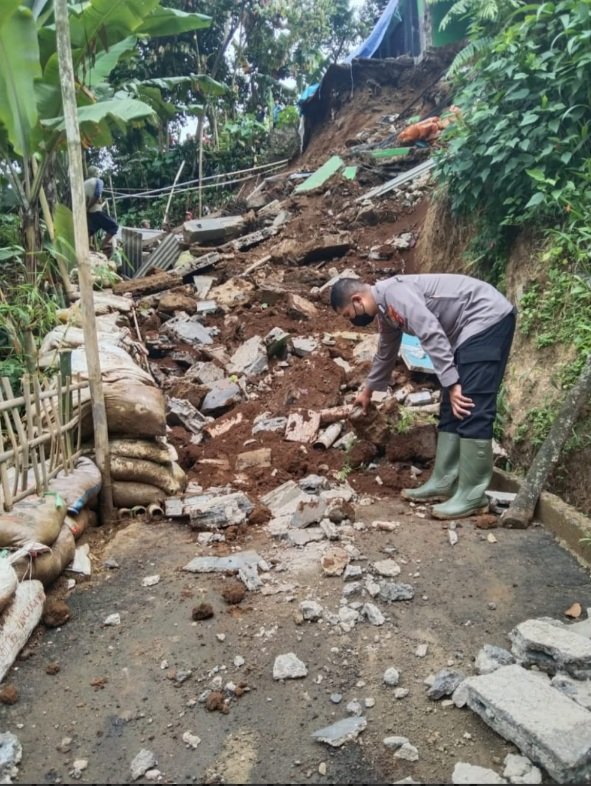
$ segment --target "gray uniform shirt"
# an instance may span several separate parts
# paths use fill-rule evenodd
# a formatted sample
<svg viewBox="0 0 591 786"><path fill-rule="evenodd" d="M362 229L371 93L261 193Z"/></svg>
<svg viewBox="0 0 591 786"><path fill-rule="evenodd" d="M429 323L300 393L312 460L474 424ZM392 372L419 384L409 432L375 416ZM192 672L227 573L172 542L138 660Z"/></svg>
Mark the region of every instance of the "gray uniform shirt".
<svg viewBox="0 0 591 786"><path fill-rule="evenodd" d="M378 307L380 341L366 385L373 390L385 390L390 382L390 376L396 362L403 332L418 337L425 351L429 354L441 385L446 388L460 380L454 360L454 352L462 343L497 323L514 310L513 305L490 284L468 276L452 274L419 274L395 276L375 284L371 289Z"/></svg>

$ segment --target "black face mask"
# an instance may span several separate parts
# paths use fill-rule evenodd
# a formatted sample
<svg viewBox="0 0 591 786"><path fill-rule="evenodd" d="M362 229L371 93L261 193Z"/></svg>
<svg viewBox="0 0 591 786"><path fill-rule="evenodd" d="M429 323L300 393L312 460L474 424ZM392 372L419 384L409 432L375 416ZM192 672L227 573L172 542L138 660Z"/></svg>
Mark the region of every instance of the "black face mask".
<svg viewBox="0 0 591 786"><path fill-rule="evenodd" d="M361 314L356 316L350 319L351 324L357 327L364 327L370 325L373 320L375 316L370 315L366 313Z"/></svg>

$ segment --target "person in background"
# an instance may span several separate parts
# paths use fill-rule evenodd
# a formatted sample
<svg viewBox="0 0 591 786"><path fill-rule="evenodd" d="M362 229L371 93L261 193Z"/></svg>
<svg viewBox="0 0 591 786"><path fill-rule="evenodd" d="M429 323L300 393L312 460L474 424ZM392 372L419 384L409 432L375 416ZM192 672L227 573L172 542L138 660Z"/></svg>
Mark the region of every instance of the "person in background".
<svg viewBox="0 0 591 786"><path fill-rule="evenodd" d="M84 183L88 228L89 236L93 237L98 230L103 230L105 234L101 250L108 255L114 251L116 243L115 237L119 228L117 223L103 209L102 198L104 183L100 177L98 168L91 165L88 169L88 177Z"/></svg>
<svg viewBox="0 0 591 786"><path fill-rule="evenodd" d="M432 507L433 517L440 519L460 518L488 511L488 499L485 493L492 477L493 467L492 443L497 397L509 355L515 327L516 308L490 284L468 276L451 274L396 275L372 286L358 279L344 278L337 281L331 289L331 307L355 326L367 326L378 316L380 335L379 344L365 386L354 401L367 410L373 390L386 390L396 362L403 333L416 336L430 357L442 388L435 464L430 478L420 487L401 491L404 498L416 502L443 502Z"/></svg>

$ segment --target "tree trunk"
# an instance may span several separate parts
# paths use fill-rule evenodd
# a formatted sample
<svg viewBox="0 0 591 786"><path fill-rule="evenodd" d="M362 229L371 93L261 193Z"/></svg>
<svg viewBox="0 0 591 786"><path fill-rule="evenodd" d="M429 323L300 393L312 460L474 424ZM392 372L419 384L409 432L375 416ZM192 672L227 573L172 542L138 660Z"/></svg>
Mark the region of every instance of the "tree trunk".
<svg viewBox="0 0 591 786"><path fill-rule="evenodd" d="M573 427L582 409L591 396L591 354L577 381L566 395L561 408L551 427L550 431L539 450L525 478L515 499L508 509L501 517L502 526L511 528L526 528L531 521L540 494L548 477L558 461L563 445L570 435Z"/></svg>

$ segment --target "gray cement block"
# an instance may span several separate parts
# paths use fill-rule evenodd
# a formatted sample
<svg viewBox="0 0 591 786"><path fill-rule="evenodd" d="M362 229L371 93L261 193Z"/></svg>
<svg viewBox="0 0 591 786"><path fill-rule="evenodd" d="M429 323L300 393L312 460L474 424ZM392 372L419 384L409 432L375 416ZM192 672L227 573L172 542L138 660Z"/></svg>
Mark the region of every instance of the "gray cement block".
<svg viewBox="0 0 591 786"><path fill-rule="evenodd" d="M591 713L554 689L545 676L528 671L517 665L511 665L498 669L490 674L467 678L454 695L454 702L459 706L467 705L500 735L516 745L524 755L543 768L559 783L580 783L591 776Z"/></svg>
<svg viewBox="0 0 591 786"><path fill-rule="evenodd" d="M558 627L550 621L537 619L524 621L510 632L509 637L512 642L512 651L517 660L525 665L535 665L541 670L551 674L561 671L565 671L577 679L591 679L591 639L573 632L564 626Z"/></svg>

